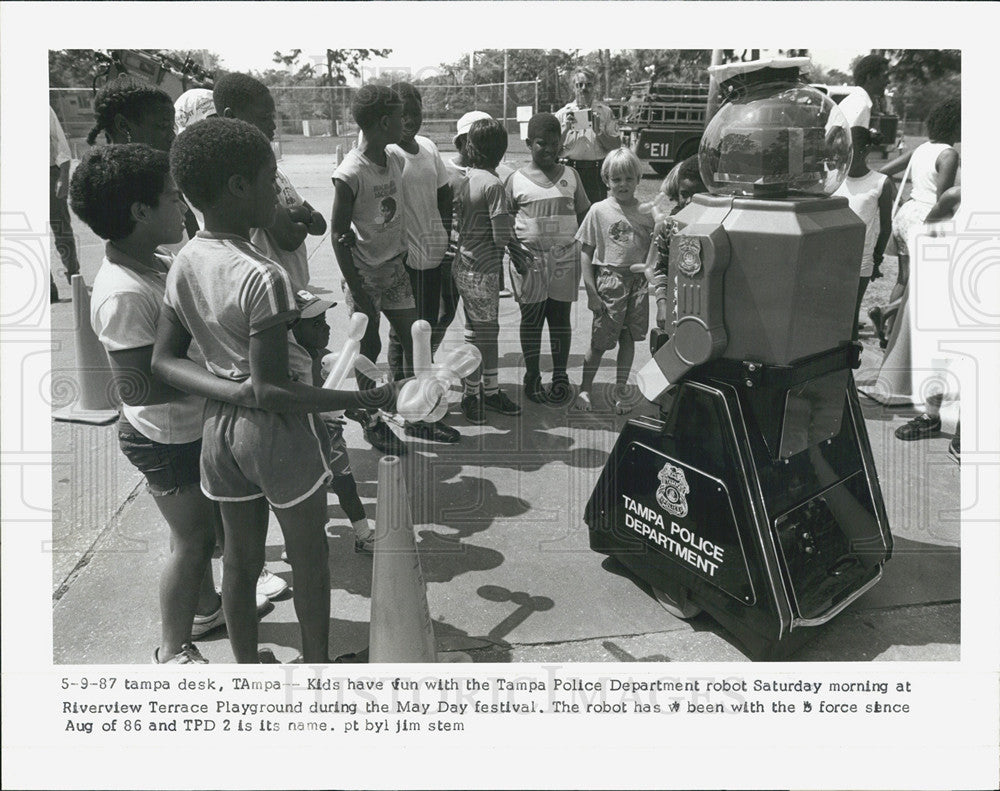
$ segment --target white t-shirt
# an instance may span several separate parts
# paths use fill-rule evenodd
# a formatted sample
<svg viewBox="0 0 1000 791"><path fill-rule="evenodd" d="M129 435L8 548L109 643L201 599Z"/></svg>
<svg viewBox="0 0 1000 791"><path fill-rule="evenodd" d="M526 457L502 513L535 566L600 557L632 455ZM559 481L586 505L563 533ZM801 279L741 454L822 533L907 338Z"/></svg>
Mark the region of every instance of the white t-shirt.
<svg viewBox="0 0 1000 791"><path fill-rule="evenodd" d="M430 139L422 136L414 136L419 150L412 155L397 145L388 145L386 150L400 157L403 163L403 174L402 181L405 200L405 216L408 244L408 254L407 265L414 270L428 270L439 266L447 250L448 234L441 220L437 203L437 190L449 183L449 174L436 146Z"/></svg>
<svg viewBox="0 0 1000 791"><path fill-rule="evenodd" d="M945 143L935 143L928 141L917 147L913 152L910 164L910 177L912 185L910 199L931 206L937 202L937 161L941 154L952 147Z"/></svg>
<svg viewBox="0 0 1000 791"><path fill-rule="evenodd" d="M252 231L251 240L268 258L280 264L288 273L294 290L298 291L307 288L310 279L306 246L304 242L294 251L284 250L278 246L269 230L257 228ZM304 205L304 201L284 173L278 168L276 176L276 183L279 205L288 208Z"/></svg>
<svg viewBox="0 0 1000 791"><path fill-rule="evenodd" d="M71 160L72 156L68 141L55 113L50 106L50 166L60 166L65 162Z"/></svg>
<svg viewBox="0 0 1000 791"><path fill-rule="evenodd" d="M855 86L852 90L838 105L846 117L850 128L857 127L870 128L870 121L873 102L867 91L860 87Z"/></svg>
<svg viewBox="0 0 1000 791"><path fill-rule="evenodd" d="M855 178L849 176L833 194L847 198L851 209L866 225L866 232L860 272L860 277L870 277L873 271L873 250L880 230L879 201L887 176L871 170L866 175Z"/></svg>
<svg viewBox="0 0 1000 791"><path fill-rule="evenodd" d="M386 167L375 164L358 149L351 149L333 175L333 179L344 181L355 196L351 225L358 243L353 249L354 262L360 266L377 267L407 252L408 246L406 231L404 197L402 189L403 161L388 149Z"/></svg>
<svg viewBox="0 0 1000 791"><path fill-rule="evenodd" d="M164 296L167 273L173 259L163 250L158 257L163 266L162 270L155 270L131 259L109 244L106 248L106 254L95 280L91 297L91 323L98 338L109 352L153 346L156 335L156 326ZM167 403L144 406L122 406L122 411L128 421L145 437L163 444L182 444L192 442L201 437L204 400L188 393ZM196 345L191 347L197 353Z"/></svg>

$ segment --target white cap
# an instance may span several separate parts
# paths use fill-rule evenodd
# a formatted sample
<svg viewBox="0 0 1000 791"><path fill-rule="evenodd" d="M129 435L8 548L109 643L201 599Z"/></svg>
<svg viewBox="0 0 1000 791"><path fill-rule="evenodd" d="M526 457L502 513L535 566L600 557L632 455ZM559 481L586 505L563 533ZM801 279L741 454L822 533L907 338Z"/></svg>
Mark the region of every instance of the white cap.
<svg viewBox="0 0 1000 791"><path fill-rule="evenodd" d="M192 124L217 114L213 99L213 93L210 89L196 88L185 92L175 101L175 130L178 134Z"/></svg>
<svg viewBox="0 0 1000 791"><path fill-rule="evenodd" d="M493 120L491 115L483 111L474 110L465 114L457 121L456 126L457 131L454 140L460 136L468 133L473 123L479 120Z"/></svg>
<svg viewBox="0 0 1000 791"><path fill-rule="evenodd" d="M802 72L811 64L811 59L807 57L774 57L751 61L729 63L709 66L708 71L720 84L736 76L751 73L766 68L780 69L795 68Z"/></svg>
<svg viewBox="0 0 1000 791"><path fill-rule="evenodd" d="M296 302L302 319L312 318L321 314L334 307L337 303L330 300L320 298L307 289L301 289L296 294Z"/></svg>

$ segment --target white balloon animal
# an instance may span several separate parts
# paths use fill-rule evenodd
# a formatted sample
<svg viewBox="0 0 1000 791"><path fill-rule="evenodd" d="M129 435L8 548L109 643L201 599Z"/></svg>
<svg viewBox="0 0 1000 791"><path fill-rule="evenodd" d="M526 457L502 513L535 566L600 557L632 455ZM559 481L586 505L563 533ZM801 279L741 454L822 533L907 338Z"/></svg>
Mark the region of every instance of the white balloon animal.
<svg viewBox="0 0 1000 791"><path fill-rule="evenodd" d="M412 324L411 333L413 344L414 379L407 381L400 390L397 400L397 412L406 420L412 422L424 421L435 422L443 418L448 408L448 393L452 385L476 371L481 363L481 354L475 346L465 343L453 350L443 362L433 363L431 351L431 328L428 322L419 320Z"/></svg>

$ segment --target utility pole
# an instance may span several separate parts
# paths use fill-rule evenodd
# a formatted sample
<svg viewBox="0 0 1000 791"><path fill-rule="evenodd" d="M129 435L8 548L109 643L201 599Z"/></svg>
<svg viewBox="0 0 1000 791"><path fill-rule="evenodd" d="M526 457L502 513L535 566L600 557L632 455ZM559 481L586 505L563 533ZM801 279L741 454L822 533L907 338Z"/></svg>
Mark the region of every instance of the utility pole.
<svg viewBox="0 0 1000 791"><path fill-rule="evenodd" d="M507 126L508 83L508 50L504 48L503 53L503 104L502 119L504 126L505 131Z"/></svg>
<svg viewBox="0 0 1000 791"><path fill-rule="evenodd" d="M719 84L715 76L710 71L709 88L706 110L706 126L717 111L720 103ZM721 65L723 59L723 50L719 49L713 49L711 56L711 66Z"/></svg>

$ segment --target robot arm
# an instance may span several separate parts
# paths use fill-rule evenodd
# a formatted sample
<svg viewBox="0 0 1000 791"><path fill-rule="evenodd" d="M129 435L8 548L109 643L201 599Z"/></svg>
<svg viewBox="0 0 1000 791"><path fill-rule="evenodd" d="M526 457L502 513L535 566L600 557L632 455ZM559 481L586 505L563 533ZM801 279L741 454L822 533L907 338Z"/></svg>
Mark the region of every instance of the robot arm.
<svg viewBox="0 0 1000 791"><path fill-rule="evenodd" d="M637 384L644 397L653 402L671 385L676 384L692 368L720 356L728 343L723 317L723 280L731 256L728 236L721 226L704 226L692 225L673 237L670 243L669 281L675 283L676 317L670 339L637 374Z"/></svg>

